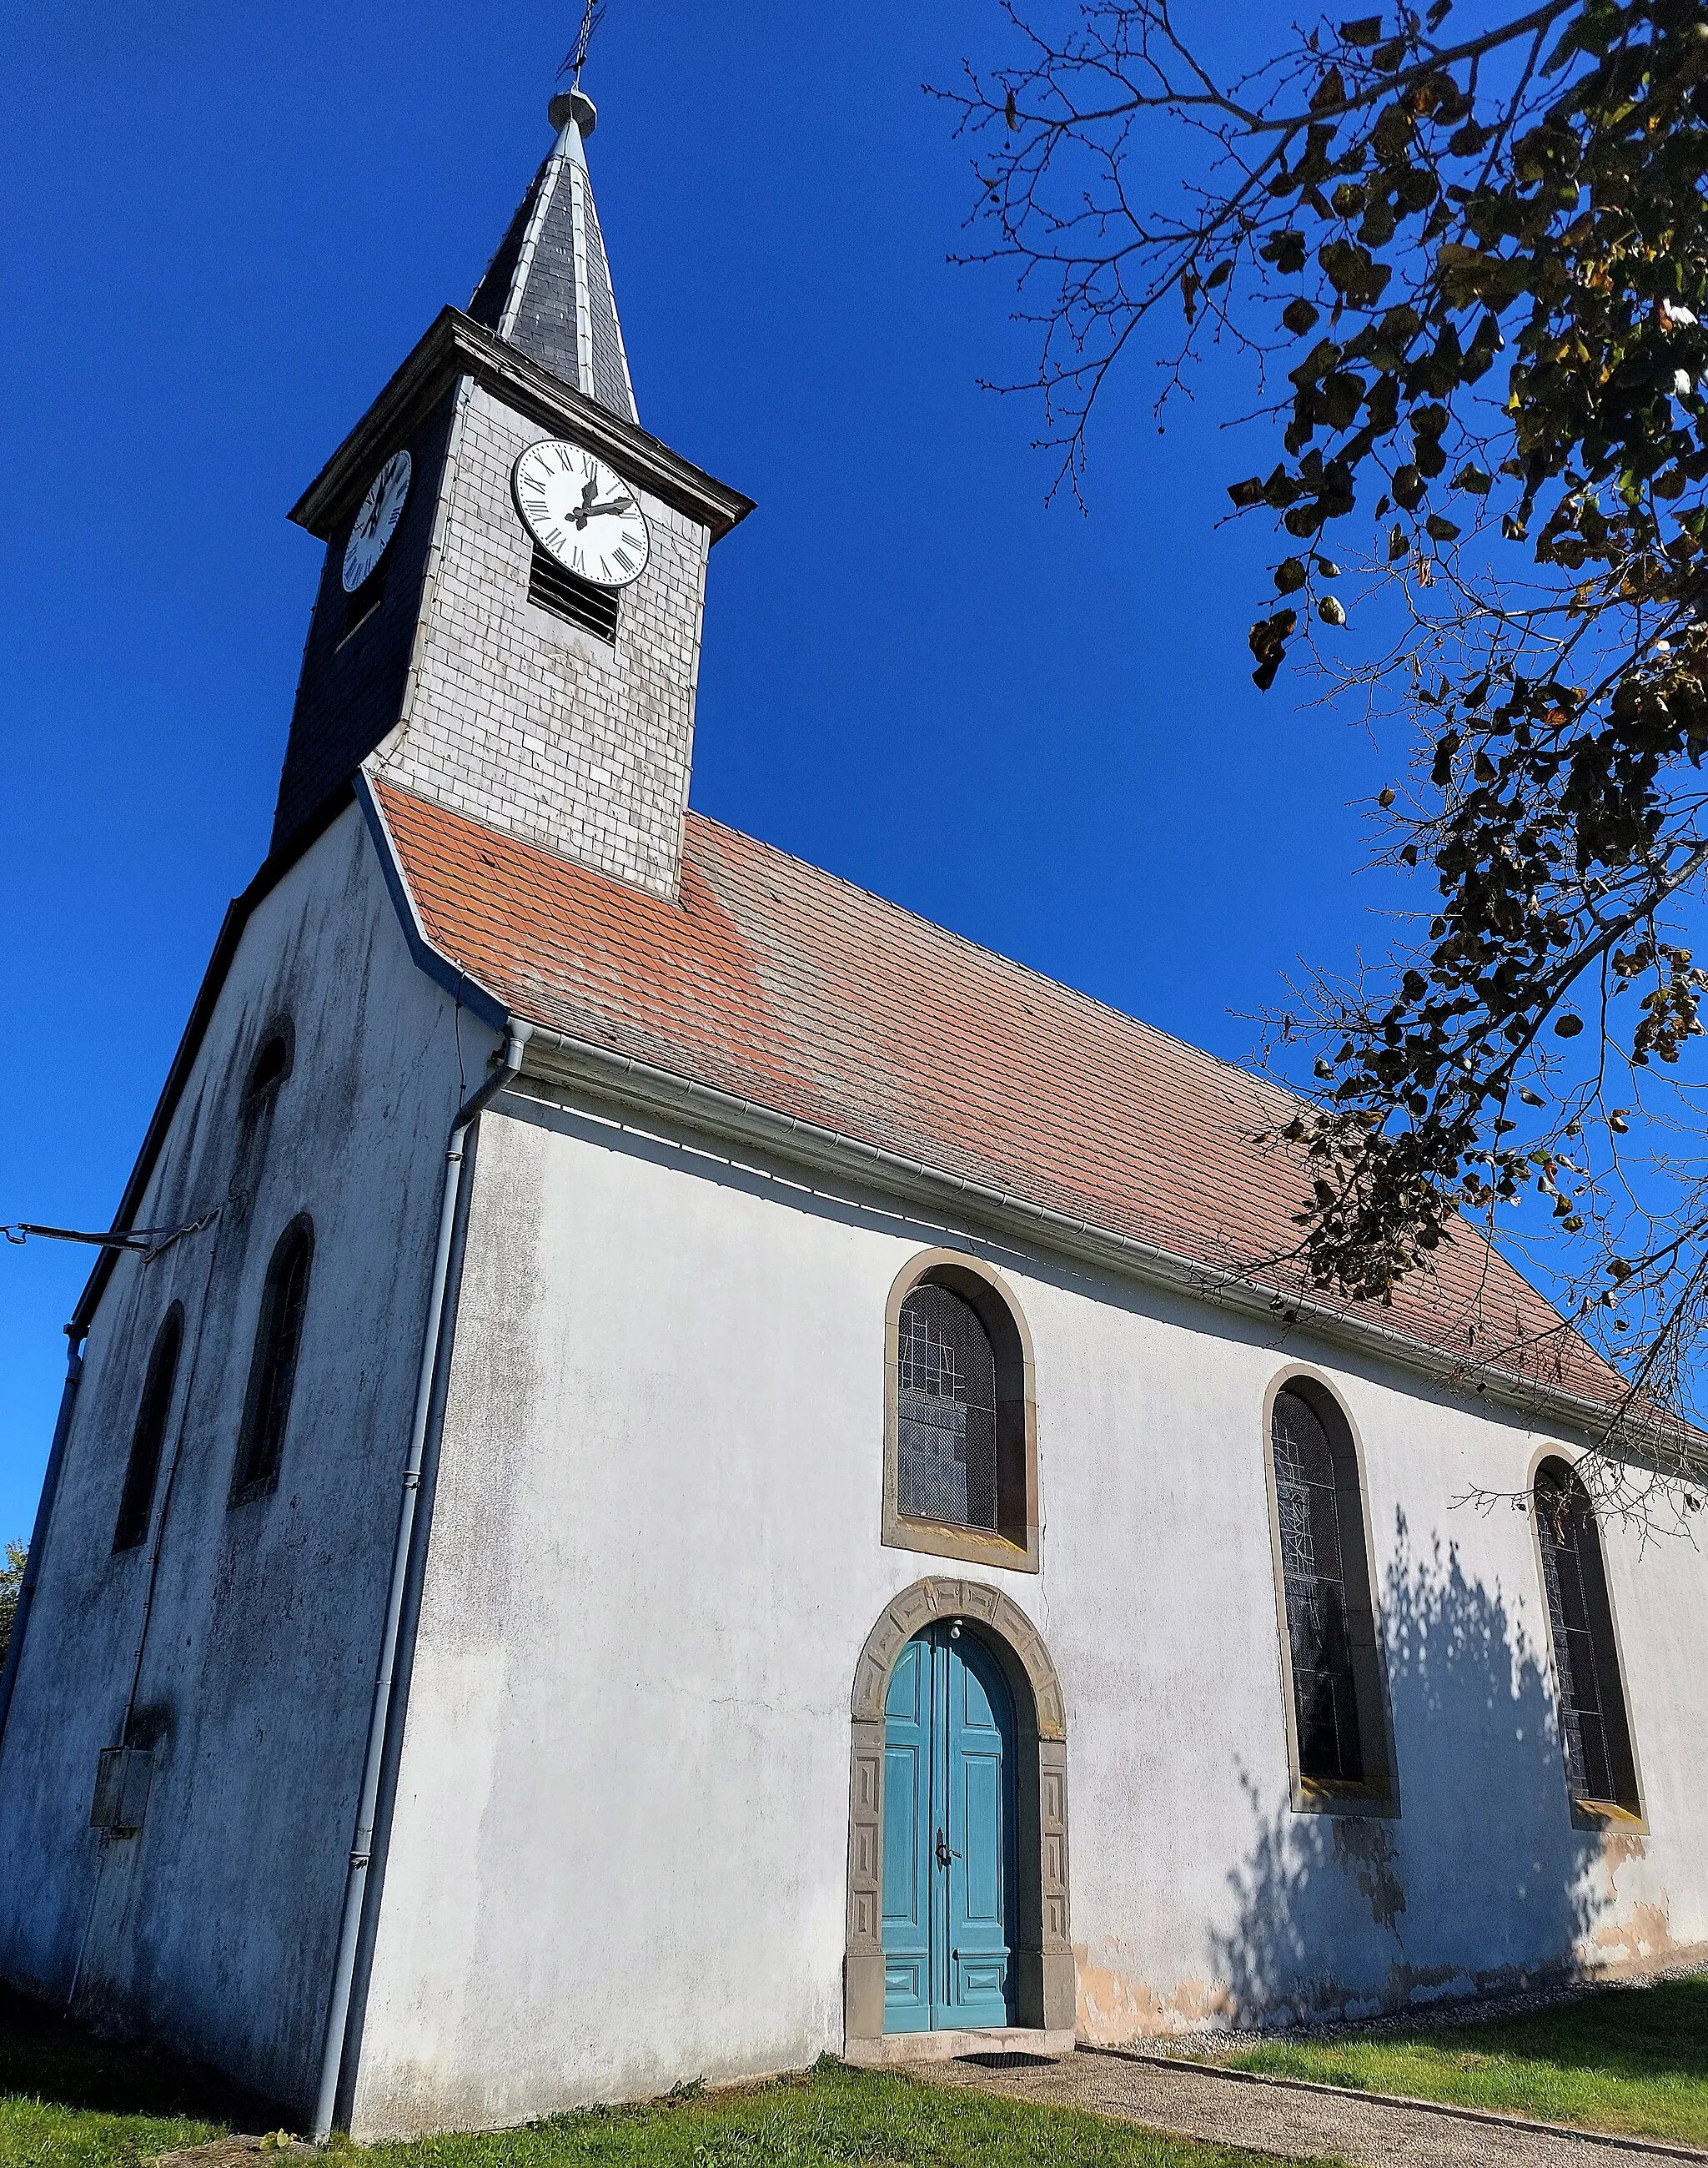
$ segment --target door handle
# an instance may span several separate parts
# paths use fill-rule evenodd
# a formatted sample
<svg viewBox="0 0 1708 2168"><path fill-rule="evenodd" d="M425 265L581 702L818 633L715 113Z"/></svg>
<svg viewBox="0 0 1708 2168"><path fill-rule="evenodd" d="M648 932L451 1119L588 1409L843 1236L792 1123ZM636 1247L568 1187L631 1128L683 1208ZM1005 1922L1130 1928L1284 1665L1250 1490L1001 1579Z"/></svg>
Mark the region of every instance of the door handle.
<svg viewBox="0 0 1708 2168"><path fill-rule="evenodd" d="M948 1846L943 1831L940 1830L936 1832L935 1849L936 1862L940 1868L947 1869L952 1860L963 1856Z"/></svg>

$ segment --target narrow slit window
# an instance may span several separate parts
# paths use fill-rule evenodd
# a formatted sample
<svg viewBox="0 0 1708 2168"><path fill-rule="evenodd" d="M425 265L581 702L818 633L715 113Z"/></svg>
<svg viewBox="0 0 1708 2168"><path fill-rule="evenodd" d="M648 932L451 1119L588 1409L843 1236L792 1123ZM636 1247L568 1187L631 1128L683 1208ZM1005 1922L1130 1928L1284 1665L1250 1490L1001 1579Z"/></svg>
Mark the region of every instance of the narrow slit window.
<svg viewBox="0 0 1708 2168"><path fill-rule="evenodd" d="M148 1533L163 1442L168 1421L183 1338L183 1311L174 1303L160 1326L151 1353L134 1431L112 1549L115 1554L141 1545Z"/></svg>
<svg viewBox="0 0 1708 2168"><path fill-rule="evenodd" d="M1537 1473L1534 1495L1557 1689L1559 1732L1573 1805L1589 1809L1615 1809L1636 1817L1641 1808L1601 1546L1592 1506L1582 1481L1562 1460L1548 1460Z"/></svg>
<svg viewBox="0 0 1708 2168"><path fill-rule="evenodd" d="M312 1230L305 1217L293 1222L278 1243L268 1269L250 1373L231 1502L236 1505L273 1489L277 1483L292 1397L312 1257Z"/></svg>
<svg viewBox="0 0 1708 2168"><path fill-rule="evenodd" d="M989 1336L973 1306L947 1288L927 1283L910 1293L902 1305L899 1341L899 1508L904 1517L995 1533L1001 1528L998 1477L995 1362Z"/></svg>
<svg viewBox="0 0 1708 2168"><path fill-rule="evenodd" d="M287 1019L274 1025L265 1035L252 1061L244 1090L243 1103L246 1110L253 1108L279 1086L290 1073L294 1058L294 1034Z"/></svg>

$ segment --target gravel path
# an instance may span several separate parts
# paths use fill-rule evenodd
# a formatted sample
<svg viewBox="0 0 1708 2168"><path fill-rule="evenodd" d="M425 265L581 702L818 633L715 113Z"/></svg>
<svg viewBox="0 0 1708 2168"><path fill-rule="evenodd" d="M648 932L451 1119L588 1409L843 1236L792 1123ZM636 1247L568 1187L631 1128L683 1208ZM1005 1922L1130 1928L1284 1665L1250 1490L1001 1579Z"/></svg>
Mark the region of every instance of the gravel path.
<svg viewBox="0 0 1708 2168"><path fill-rule="evenodd" d="M1562 2132L1558 2127L1467 2111L1396 2102L1341 2089L1272 2080L1122 2052L1081 2049L1059 2064L1005 2056L920 2067L915 2074L931 2081L961 2085L1086 2110L1191 2138L1302 2159L1336 2160L1363 2168L1620 2168L1620 2163L1708 2162L1708 2152L1643 2140Z"/></svg>

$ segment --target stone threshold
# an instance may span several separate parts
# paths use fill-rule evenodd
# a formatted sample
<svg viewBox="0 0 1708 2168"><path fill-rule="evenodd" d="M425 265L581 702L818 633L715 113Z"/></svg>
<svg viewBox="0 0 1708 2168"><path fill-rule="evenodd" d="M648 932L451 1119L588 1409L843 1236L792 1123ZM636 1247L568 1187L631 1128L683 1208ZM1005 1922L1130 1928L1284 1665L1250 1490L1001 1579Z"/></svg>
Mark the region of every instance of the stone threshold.
<svg viewBox="0 0 1708 2168"><path fill-rule="evenodd" d="M1577 2140L1614 2150L1708 2164L1708 2150L1634 2133L1612 2133L1583 2125L1569 2125L1426 2098L1332 2086L1322 2081L1233 2069L1202 2059L1171 2056L1128 2048L1097 2047L1082 2051L1120 2059L1244 2084L1324 2096L1348 2103L1366 2103L1410 2111L1420 2111L1451 2119Z"/></svg>
<svg viewBox="0 0 1708 2168"><path fill-rule="evenodd" d="M873 2068L907 2067L944 2062L969 2056L1022 2055L1042 2060L1063 2060L1074 2054L1076 2036L1071 2028L1053 2031L1027 2027L1009 2027L970 2029L954 2029L886 2035L875 2038L846 2040L842 2060L853 2066Z"/></svg>

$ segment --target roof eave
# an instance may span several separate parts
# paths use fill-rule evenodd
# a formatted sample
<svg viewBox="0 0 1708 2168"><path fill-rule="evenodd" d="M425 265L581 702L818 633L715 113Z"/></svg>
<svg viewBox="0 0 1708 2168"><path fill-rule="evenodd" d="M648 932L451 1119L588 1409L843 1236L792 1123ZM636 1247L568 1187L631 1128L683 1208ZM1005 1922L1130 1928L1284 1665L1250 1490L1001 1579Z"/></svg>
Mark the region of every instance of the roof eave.
<svg viewBox="0 0 1708 2168"><path fill-rule="evenodd" d="M322 539L330 539L361 497L377 465L461 376L471 376L541 427L570 433L605 458L630 481L709 529L713 541L721 539L754 508L752 501L692 465L636 425L558 380L543 367L454 307L446 306L289 513L291 520Z"/></svg>
<svg viewBox="0 0 1708 2168"><path fill-rule="evenodd" d="M114 1233L130 1230L197 1057L245 928L256 907L275 888L350 801L348 785L329 793L309 820L300 824L279 850L269 853L245 890L228 904L198 992L111 1225ZM120 1251L104 1249L99 1255L74 1309L66 1331L86 1334Z"/></svg>
<svg viewBox="0 0 1708 2168"><path fill-rule="evenodd" d="M535 1020L522 1075L545 1086L572 1086L626 1107L680 1119L729 1141L761 1147L793 1162L854 1179L941 1211L959 1206L995 1230L1044 1243L1053 1251L1274 1326L1281 1312L1285 1325L1357 1353L1379 1355L1410 1373L1532 1421L1550 1421L1583 1443L1605 1433L1610 1405L1501 1365L1456 1356L1423 1338L1322 1300L1284 1291L1237 1268L1217 1267L888 1150L650 1064L599 1044L563 1034ZM1676 1453L1677 1438L1627 1416L1626 1435ZM1688 1456L1708 1474L1708 1456L1687 1448Z"/></svg>

